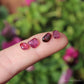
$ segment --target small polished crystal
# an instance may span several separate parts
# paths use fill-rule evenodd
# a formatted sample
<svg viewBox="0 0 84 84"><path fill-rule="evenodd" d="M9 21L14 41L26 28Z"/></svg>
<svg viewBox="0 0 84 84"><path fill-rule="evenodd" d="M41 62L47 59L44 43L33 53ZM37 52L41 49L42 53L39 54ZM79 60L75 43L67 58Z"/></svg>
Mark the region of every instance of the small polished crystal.
<svg viewBox="0 0 84 84"><path fill-rule="evenodd" d="M37 38L33 38L33 39L28 42L28 43L32 48L36 48L39 44L39 42Z"/></svg>
<svg viewBox="0 0 84 84"><path fill-rule="evenodd" d="M52 34L48 33L45 35L44 36L42 39L43 42L47 42L51 39L51 35Z"/></svg>
<svg viewBox="0 0 84 84"><path fill-rule="evenodd" d="M55 39L60 38L60 34L59 31L55 31L57 30L53 31L53 36Z"/></svg>
<svg viewBox="0 0 84 84"><path fill-rule="evenodd" d="M26 42L22 43L21 42L20 47L24 50L30 49L29 48L29 47L28 43L24 43Z"/></svg>

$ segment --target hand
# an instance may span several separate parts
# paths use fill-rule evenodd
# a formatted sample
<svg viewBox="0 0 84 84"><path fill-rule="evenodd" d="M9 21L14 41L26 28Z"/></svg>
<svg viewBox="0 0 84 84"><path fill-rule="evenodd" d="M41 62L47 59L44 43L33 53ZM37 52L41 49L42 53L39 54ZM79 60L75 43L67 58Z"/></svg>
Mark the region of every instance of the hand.
<svg viewBox="0 0 84 84"><path fill-rule="evenodd" d="M48 42L43 42L42 40L43 36L47 33L43 33L35 35L30 38L23 41L13 46L8 48L1 51L0 52L0 84L3 84L9 81L10 79L23 70L39 61L49 56L65 47L67 45L68 41L65 35L61 33L60 34L60 38L56 39L53 38L53 35L51 38ZM28 48L30 49L26 50L21 49L20 44L24 42L28 43L28 41L29 41L34 38L37 38L39 42L39 45L35 48L30 47ZM52 35L52 32L50 32L51 34Z"/></svg>

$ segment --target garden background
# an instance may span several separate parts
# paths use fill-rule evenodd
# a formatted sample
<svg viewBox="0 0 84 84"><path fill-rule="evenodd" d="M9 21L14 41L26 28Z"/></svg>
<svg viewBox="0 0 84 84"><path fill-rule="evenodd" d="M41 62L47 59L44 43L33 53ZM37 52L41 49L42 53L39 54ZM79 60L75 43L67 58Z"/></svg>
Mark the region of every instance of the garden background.
<svg viewBox="0 0 84 84"><path fill-rule="evenodd" d="M24 71L19 74L9 81L7 84L64 84L84 84L84 0L26 0L27 5L21 5L21 6L17 8L17 12L10 14L8 8L3 5L0 6L0 50L1 50L10 46L33 35L39 33L49 31L57 30L65 34L67 37L69 41L67 47L62 50L35 64L35 70L30 72ZM65 81L66 80L68 81Z"/></svg>

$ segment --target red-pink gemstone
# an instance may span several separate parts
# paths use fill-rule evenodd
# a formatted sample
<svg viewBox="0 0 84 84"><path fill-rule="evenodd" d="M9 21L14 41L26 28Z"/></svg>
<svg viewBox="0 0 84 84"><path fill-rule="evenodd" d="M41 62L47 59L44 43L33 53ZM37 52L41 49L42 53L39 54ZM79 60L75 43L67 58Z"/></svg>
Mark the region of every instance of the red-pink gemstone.
<svg viewBox="0 0 84 84"><path fill-rule="evenodd" d="M26 43L21 43L20 46L23 50L27 50L29 47L30 46Z"/></svg>
<svg viewBox="0 0 84 84"><path fill-rule="evenodd" d="M51 38L51 34L49 33L48 33L42 38L43 42L48 42Z"/></svg>
<svg viewBox="0 0 84 84"><path fill-rule="evenodd" d="M53 36L56 40L56 38L60 38L60 34L59 31L55 31L57 30L53 31Z"/></svg>
<svg viewBox="0 0 84 84"><path fill-rule="evenodd" d="M33 39L28 42L28 43L32 48L36 48L39 44L39 43L38 39L34 38Z"/></svg>

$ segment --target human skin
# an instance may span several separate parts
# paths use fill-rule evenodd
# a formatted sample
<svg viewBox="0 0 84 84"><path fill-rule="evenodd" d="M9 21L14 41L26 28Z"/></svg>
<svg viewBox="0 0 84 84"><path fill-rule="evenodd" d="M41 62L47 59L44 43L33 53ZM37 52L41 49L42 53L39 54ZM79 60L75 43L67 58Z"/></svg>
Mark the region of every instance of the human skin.
<svg viewBox="0 0 84 84"><path fill-rule="evenodd" d="M0 52L0 84L3 84L7 82L13 77L20 72L24 70L28 67L45 58L53 54L54 53L55 53L64 48L68 43L67 37L62 33L60 33L60 38L56 39L53 38L53 35L49 42L46 43L42 41L42 38L47 32L45 33L41 33L33 36L28 39L25 40L19 43L18 43L15 45L1 51ZM20 46L20 43L24 42L28 43L28 41L29 41L34 38L37 38L38 39L40 43L38 47L36 48L31 48L31 47L27 50L22 50ZM52 34L52 32L49 32L50 33Z"/></svg>

